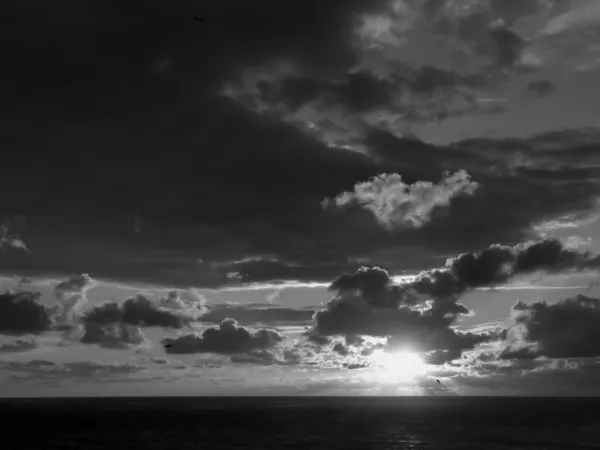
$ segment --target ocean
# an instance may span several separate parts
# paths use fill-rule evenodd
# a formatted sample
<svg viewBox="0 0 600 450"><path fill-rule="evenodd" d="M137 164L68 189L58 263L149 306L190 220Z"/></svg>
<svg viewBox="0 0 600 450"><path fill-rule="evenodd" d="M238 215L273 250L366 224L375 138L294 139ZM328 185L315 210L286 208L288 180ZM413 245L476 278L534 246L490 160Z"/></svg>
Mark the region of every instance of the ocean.
<svg viewBox="0 0 600 450"><path fill-rule="evenodd" d="M223 397L174 398L96 398L66 399L20 399L0 401L0 421L3 430L2 449L110 450L225 449L366 449L587 449L600 448L600 399L570 398L412 397L306 397L283 398Z"/></svg>

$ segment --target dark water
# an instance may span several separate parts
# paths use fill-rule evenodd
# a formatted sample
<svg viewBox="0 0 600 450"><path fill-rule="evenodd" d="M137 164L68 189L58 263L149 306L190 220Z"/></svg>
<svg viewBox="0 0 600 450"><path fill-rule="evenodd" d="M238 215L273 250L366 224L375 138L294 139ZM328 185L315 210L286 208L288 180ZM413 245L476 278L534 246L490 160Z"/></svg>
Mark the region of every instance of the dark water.
<svg viewBox="0 0 600 450"><path fill-rule="evenodd" d="M9 450L32 449L112 449L215 449L515 449L600 449L600 399L497 398L433 397L375 398L322 398L161 398L0 400L0 421L3 436L0 447Z"/></svg>

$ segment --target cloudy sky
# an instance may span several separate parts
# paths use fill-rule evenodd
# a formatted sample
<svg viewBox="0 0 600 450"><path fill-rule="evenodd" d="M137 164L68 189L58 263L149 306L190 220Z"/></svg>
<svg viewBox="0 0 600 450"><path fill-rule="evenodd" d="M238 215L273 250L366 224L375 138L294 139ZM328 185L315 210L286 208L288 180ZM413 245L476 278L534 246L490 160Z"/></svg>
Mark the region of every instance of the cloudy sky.
<svg viewBox="0 0 600 450"><path fill-rule="evenodd" d="M1 72L2 175L0 182L0 396L145 395L403 395L600 395L597 383L600 360L600 3L594 0L367 0L216 2L183 0L21 1L7 5L0 30L7 69Z"/></svg>

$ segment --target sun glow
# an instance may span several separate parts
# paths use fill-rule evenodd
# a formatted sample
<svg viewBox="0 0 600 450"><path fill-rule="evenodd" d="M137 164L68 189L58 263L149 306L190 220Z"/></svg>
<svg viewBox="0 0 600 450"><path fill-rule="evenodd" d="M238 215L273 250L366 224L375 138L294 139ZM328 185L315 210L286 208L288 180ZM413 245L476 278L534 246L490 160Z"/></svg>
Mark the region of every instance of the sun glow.
<svg viewBox="0 0 600 450"><path fill-rule="evenodd" d="M388 381L412 381L418 376L426 372L426 365L416 353L404 352L389 353L382 350L379 350L373 353L372 358L377 374L377 378Z"/></svg>

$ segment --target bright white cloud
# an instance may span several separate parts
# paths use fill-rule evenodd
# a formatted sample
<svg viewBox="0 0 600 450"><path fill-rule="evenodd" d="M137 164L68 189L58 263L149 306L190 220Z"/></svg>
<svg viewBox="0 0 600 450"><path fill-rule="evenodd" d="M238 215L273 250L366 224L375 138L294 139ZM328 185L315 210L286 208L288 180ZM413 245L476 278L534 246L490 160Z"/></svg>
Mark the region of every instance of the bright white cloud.
<svg viewBox="0 0 600 450"><path fill-rule="evenodd" d="M383 227L392 230L416 229L422 227L431 221L434 211L448 207L453 199L459 196L472 196L478 188L478 183L473 181L466 171L460 171L453 174L445 174L438 184L430 182L420 181L408 185L399 174L382 174L368 181L355 184L354 192L344 192L332 199L324 200L323 205L325 209L336 208L343 209L357 206L370 212Z"/></svg>

